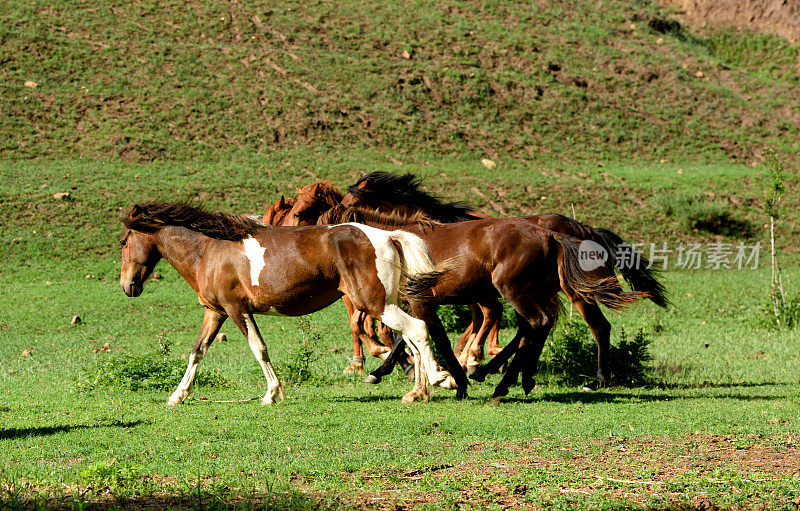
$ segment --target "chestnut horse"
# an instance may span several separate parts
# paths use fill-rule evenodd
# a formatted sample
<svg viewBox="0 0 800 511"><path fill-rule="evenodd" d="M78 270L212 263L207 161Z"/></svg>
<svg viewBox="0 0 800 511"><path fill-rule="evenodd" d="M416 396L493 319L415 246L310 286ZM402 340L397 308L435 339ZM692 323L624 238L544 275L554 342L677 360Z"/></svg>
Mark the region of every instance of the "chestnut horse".
<svg viewBox="0 0 800 511"><path fill-rule="evenodd" d="M311 313L328 306L347 292L356 307L376 317L403 335L417 359L414 389L403 397L403 401L426 400L429 396L428 384L439 384L451 379L447 373L438 369L427 340L428 332L424 322L405 313L398 304L406 277L441 270L435 267L424 243L418 236L402 231L389 232L358 224L293 228L268 227L251 217L213 213L185 203L147 202L134 205L122 220L124 228L120 241L122 252L120 283L127 296L136 297L142 293L144 283L158 261L163 257L177 270L197 294L199 301L206 309L200 335L190 355L186 373L167 403L174 405L183 402L190 392L198 366L225 319L230 317L246 338L267 379L269 387L261 402L268 405L285 395L269 356L252 314L267 314L296 316ZM463 386L457 397L465 396Z"/></svg>
<svg viewBox="0 0 800 511"><path fill-rule="evenodd" d="M487 219L445 224L426 222L397 226L398 217L352 207L337 206L320 217L319 222L332 224L354 220L377 227L390 227L416 234L426 242L434 261L455 261L454 267L447 273L432 272L408 279L411 314L425 321L438 351L444 358L459 388L465 384L466 375L456 359L448 338L436 314L437 305L444 303L482 303L502 297L513 307L517 314L519 328L515 342L520 353L512 360L507 373L493 393L496 398L506 395L510 386L515 383L519 372L523 370L523 385L527 394L533 386L533 377L541 350L561 308L557 293L562 290L572 301L597 302L613 309L620 309L640 299L649 297L649 293L642 291L623 292L615 276L596 271L585 271L580 265L578 249L581 240L554 232L522 218Z"/></svg>

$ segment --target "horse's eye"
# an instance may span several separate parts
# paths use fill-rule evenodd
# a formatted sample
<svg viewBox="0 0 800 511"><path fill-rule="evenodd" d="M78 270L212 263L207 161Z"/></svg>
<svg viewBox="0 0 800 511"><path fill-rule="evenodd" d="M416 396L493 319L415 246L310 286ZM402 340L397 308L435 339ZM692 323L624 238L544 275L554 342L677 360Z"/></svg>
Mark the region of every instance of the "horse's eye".
<svg viewBox="0 0 800 511"><path fill-rule="evenodd" d="M124 248L126 244L126 240L125 239L121 239L119 242L120 246Z"/></svg>

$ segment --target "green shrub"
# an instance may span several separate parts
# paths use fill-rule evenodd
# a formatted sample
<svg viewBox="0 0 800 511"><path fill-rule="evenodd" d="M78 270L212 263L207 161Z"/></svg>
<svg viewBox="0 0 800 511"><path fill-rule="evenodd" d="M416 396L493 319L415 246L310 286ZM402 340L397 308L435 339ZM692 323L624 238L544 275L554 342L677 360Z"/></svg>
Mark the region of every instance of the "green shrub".
<svg viewBox="0 0 800 511"><path fill-rule="evenodd" d="M800 296L796 296L785 300L778 299L778 318L781 328L791 329L800 324ZM777 327L775 312L772 299L766 301L762 308L759 323L768 327Z"/></svg>
<svg viewBox="0 0 800 511"><path fill-rule="evenodd" d="M596 362L597 344L587 325L578 321L571 321L554 331L544 349L539 366L539 373L553 383L571 386L586 384L595 379L597 367ZM613 384L631 387L649 384L653 381L651 363L652 357L649 351L650 340L642 328L630 339L622 328L619 342L611 345L609 353L609 368Z"/></svg>
<svg viewBox="0 0 800 511"><path fill-rule="evenodd" d="M707 201L698 196L685 195L676 197L667 196L660 199L657 204L662 212L677 219L685 230L696 230L733 237L751 237L754 233L754 227L749 221L736 218L731 212L728 204L719 199Z"/></svg>
<svg viewBox="0 0 800 511"><path fill-rule="evenodd" d="M131 464L119 462L116 457L110 460L97 462L85 468L80 474L80 478L83 484L92 486L96 488L107 487L112 490L118 488L129 486L140 477L140 473L139 468Z"/></svg>
<svg viewBox="0 0 800 511"><path fill-rule="evenodd" d="M298 384L312 379L311 364L317 359L314 355L313 346L320 345L320 333L314 326L310 318L303 316L298 319L298 327L302 336L300 344L290 353L288 358L282 365L282 372L281 379L288 384Z"/></svg>
<svg viewBox="0 0 800 511"><path fill-rule="evenodd" d="M93 367L85 368L75 383L76 389L80 391L91 391L99 387L120 388L134 391L143 390L170 390L176 387L182 378L186 368L186 362L180 359L173 359L169 357L172 345L163 332L158 339L159 349L143 355L122 354L101 362ZM195 380L195 385L202 386L223 386L229 384L218 371L199 370Z"/></svg>
<svg viewBox="0 0 800 511"><path fill-rule="evenodd" d="M437 313L446 331L460 334L468 327L472 320L472 315L469 306L463 305L444 304L439 307ZM513 308L503 300L501 302L503 307L501 323L501 328L517 328L517 322L515 312Z"/></svg>

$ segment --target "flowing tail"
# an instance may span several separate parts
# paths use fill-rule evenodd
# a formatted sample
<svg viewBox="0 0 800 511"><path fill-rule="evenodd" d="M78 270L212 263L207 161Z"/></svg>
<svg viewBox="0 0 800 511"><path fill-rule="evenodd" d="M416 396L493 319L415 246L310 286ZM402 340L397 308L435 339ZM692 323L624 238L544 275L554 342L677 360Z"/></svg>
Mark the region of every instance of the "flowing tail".
<svg viewBox="0 0 800 511"><path fill-rule="evenodd" d="M579 250L581 240L568 236L553 233L553 237L561 246L562 259L558 269L561 282L565 292L570 292L586 301L596 301L614 310L621 310L639 300L652 297L648 291L636 290L627 292L622 290L616 276L598 277L590 272L582 269L580 265Z"/></svg>
<svg viewBox="0 0 800 511"><path fill-rule="evenodd" d="M408 299L429 300L433 297L432 288L438 283L439 279L450 272L453 267L449 260L439 264L434 263L426 244L419 236L403 231L391 231L389 237L401 258L401 283L400 292L403 297Z"/></svg>
<svg viewBox="0 0 800 511"><path fill-rule="evenodd" d="M653 268L649 268L651 264L644 256L625 243L617 234L609 230L600 228L593 228L593 232L596 236L594 240L605 247L609 255L608 265L612 268L617 268L633 290L645 292L649 294L648 298L658 306L665 308L669 305L666 289L659 279L659 271ZM619 252L619 247L628 247L632 256L629 261L617 261L616 256Z"/></svg>

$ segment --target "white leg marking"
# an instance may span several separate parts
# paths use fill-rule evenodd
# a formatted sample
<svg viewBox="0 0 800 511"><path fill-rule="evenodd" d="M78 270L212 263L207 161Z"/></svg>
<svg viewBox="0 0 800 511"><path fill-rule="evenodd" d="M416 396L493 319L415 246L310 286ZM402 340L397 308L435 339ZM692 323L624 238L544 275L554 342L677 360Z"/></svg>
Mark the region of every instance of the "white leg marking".
<svg viewBox="0 0 800 511"><path fill-rule="evenodd" d="M430 384L435 385L445 384L451 389L449 380L453 380L451 375L438 364L433 356L428 340L427 327L423 321L412 317L393 304L387 304L383 314L380 319L391 328L402 332L405 338L409 341L409 345L418 350L422 364L420 364L427 375Z"/></svg>
<svg viewBox="0 0 800 511"><path fill-rule="evenodd" d="M275 402L276 398L284 399L285 397L282 385L269 359L267 347L260 335L256 325L251 315L245 313L244 318L247 330L247 340L255 357L258 361L267 380L268 384L268 390L262 400L262 404L271 404Z"/></svg>
<svg viewBox="0 0 800 511"><path fill-rule="evenodd" d="M265 265L264 254L266 249L260 245L256 239L251 236L243 240L243 243L245 254L249 261L251 282L252 286L259 286L259 276Z"/></svg>
<svg viewBox="0 0 800 511"><path fill-rule="evenodd" d="M182 379L177 388L168 400L168 405L173 406L182 403L188 396L194 381L197 369L200 362L203 358L205 354L204 349L197 353L190 353L187 369Z"/></svg>

